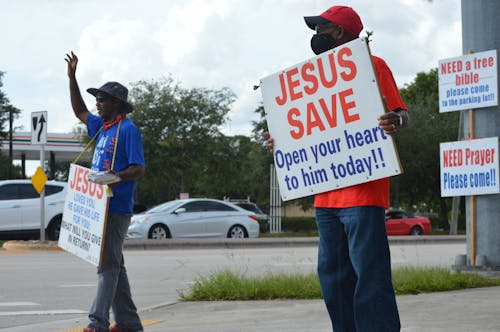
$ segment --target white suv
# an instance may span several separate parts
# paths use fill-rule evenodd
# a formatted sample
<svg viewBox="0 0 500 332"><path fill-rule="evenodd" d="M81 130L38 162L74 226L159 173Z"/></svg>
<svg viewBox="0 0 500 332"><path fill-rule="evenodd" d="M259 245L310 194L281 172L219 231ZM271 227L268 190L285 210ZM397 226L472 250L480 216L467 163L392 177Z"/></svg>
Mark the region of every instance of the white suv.
<svg viewBox="0 0 500 332"><path fill-rule="evenodd" d="M24 238L28 237L39 238L40 230L40 196L33 186L30 180L4 180L0 182L0 233L3 238L14 239L19 237ZM58 240L66 193L66 182L48 181L45 185L45 229L48 240Z"/></svg>

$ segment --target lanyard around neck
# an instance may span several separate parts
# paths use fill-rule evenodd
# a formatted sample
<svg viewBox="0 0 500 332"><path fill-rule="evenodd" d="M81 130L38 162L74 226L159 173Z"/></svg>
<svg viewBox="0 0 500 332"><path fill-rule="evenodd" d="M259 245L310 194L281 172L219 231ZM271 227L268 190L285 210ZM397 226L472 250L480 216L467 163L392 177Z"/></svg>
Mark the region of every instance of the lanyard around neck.
<svg viewBox="0 0 500 332"><path fill-rule="evenodd" d="M83 154L89 149L91 145L95 140L100 132L102 131L103 127L100 127L98 131L96 133L86 145L83 150L72 163L76 164ZM115 138L115 142L112 160L111 166L110 170L113 170L116 154L120 129L121 127L122 119L118 122L118 126Z"/></svg>

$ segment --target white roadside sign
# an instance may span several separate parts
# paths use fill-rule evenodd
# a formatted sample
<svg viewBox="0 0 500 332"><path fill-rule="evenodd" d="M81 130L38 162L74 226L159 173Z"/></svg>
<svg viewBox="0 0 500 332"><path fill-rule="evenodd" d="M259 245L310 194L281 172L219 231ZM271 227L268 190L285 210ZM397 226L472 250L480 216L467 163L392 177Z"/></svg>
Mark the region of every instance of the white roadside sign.
<svg viewBox="0 0 500 332"><path fill-rule="evenodd" d="M498 136L489 138L477 139L443 143L440 144L440 169L441 197L482 195L489 194L495 194L500 192L499 170Z"/></svg>
<svg viewBox="0 0 500 332"><path fill-rule="evenodd" d="M446 112L471 109L494 106L498 105L497 50L491 50L485 52L475 53L458 57L440 60L438 64L439 98L439 108L440 112Z"/></svg>
<svg viewBox="0 0 500 332"><path fill-rule="evenodd" d="M399 174L402 172L393 140L378 127L378 117L385 112L381 98L368 47L364 39L357 39L332 50L262 79L261 84L264 105L269 131L274 140L274 159L282 200L290 200Z"/></svg>
<svg viewBox="0 0 500 332"><path fill-rule="evenodd" d="M104 248L104 237L106 229L107 211L109 198L106 192L106 186L90 182L87 178L90 171L89 169L75 164L71 164L65 204L58 245L65 250L75 255L96 266L100 266L102 248Z"/></svg>
<svg viewBox="0 0 500 332"><path fill-rule="evenodd" d="M47 143L47 125L48 111L41 111L39 112L31 112L31 143L33 145L42 145Z"/></svg>

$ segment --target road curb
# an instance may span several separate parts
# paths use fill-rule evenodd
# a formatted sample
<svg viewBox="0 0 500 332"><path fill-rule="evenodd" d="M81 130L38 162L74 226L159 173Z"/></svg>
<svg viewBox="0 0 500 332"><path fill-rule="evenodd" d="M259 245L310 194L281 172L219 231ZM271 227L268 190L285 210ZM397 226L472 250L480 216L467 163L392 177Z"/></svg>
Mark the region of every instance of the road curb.
<svg viewBox="0 0 500 332"><path fill-rule="evenodd" d="M49 241L31 240L29 241L8 241L4 243L2 247L7 250L45 250L62 251L63 249L59 248L56 241Z"/></svg>
<svg viewBox="0 0 500 332"><path fill-rule="evenodd" d="M293 238L262 238L240 239L179 239L157 240L125 240L125 249L138 250L173 249L195 249L208 248L231 249L239 248L294 247L316 247L318 244L318 237L301 237ZM389 236L389 244L402 245L431 244L464 243L467 241L464 235L449 236L445 235L443 236Z"/></svg>
<svg viewBox="0 0 500 332"><path fill-rule="evenodd" d="M318 244L318 237L301 237L269 238L264 237L260 238L235 239L215 238L196 238L157 240L137 239L133 239L125 240L124 248L131 250L153 250L176 249L201 249L205 248L220 249L253 248L284 247L316 247ZM395 245L439 244L456 243L466 243L466 235L446 235L436 236L389 236L389 243ZM56 241L46 241L32 240L30 241L8 241L3 244L3 248L7 250L47 250L62 251L63 249L58 246Z"/></svg>
<svg viewBox="0 0 500 332"><path fill-rule="evenodd" d="M399 245L404 244L417 244L415 243L424 244L438 244L443 243L441 244L452 243L466 243L466 235L426 235L424 236L389 236L389 244L395 244Z"/></svg>
<svg viewBox="0 0 500 332"><path fill-rule="evenodd" d="M151 240L125 240L125 249L149 250L160 249L179 249L177 248L188 249L215 248L225 249L246 248L273 247L300 247L317 246L318 241L318 237L303 237L299 238L258 238L236 239L226 239L222 238L212 239L199 239L195 238L183 239Z"/></svg>

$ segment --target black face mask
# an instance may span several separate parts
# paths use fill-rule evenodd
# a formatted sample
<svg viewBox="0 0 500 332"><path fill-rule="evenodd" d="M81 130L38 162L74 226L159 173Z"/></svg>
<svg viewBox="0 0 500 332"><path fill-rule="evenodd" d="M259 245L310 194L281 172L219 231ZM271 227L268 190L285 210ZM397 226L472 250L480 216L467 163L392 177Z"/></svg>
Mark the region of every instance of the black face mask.
<svg viewBox="0 0 500 332"><path fill-rule="evenodd" d="M311 39L311 48L316 55L318 55L324 52L333 49L336 45L337 47L336 42L334 38L329 34L324 33L322 34L315 34Z"/></svg>

